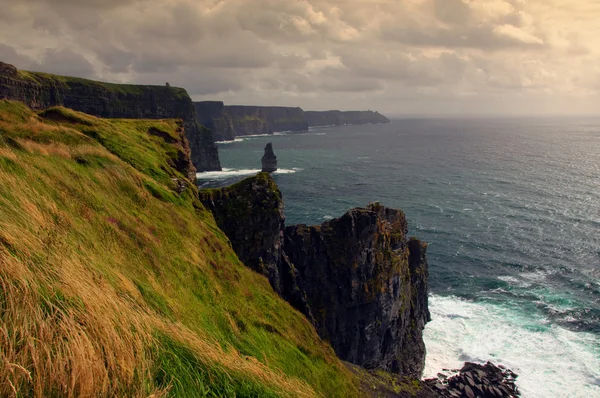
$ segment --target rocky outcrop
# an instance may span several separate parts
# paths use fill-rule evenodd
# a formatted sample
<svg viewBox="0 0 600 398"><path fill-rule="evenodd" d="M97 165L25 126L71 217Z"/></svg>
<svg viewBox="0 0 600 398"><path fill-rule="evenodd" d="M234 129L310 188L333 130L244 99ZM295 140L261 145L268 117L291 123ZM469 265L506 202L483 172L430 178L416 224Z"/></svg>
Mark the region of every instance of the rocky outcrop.
<svg viewBox="0 0 600 398"><path fill-rule="evenodd" d="M497 366L490 362L483 365L467 362L460 370L456 369L451 371L456 375L449 377L443 373L439 373L437 378L426 379L424 383L430 387L439 397L460 398L458 397L474 398L478 397L485 398L509 398L518 397L521 395L515 383L518 375L502 366Z"/></svg>
<svg viewBox="0 0 600 398"><path fill-rule="evenodd" d="M330 126L353 125L385 123L391 122L388 118L376 111L345 111L334 110L330 111L306 111L305 113L309 126Z"/></svg>
<svg viewBox="0 0 600 398"><path fill-rule="evenodd" d="M62 106L96 116L108 118L146 118L150 119L177 118L183 120L185 132L192 154L193 162L198 171L221 170L217 148L213 140L211 132L197 123L194 106L185 89L166 86L150 86L119 84L113 84L78 78L52 75L44 73L19 71L11 65L0 63L0 98L20 101L37 110L57 106Z"/></svg>
<svg viewBox="0 0 600 398"><path fill-rule="evenodd" d="M284 234L285 252L298 271L303 281L318 333L330 342L340 358L368 369L378 368L405 375L419 377L424 367L425 349L421 333L429 317L427 302L427 280L428 270L425 255L426 246L417 240L407 241L407 223L403 211L387 208L376 203L363 208L351 210L343 216L318 226L309 227L302 225L286 227Z"/></svg>
<svg viewBox="0 0 600 398"><path fill-rule="evenodd" d="M218 225L229 238L236 253L245 264L268 277L274 289L310 319L320 336L330 341L339 358L369 369L378 368L413 377L419 377L424 367L425 351L422 334L425 323L429 321L427 301L427 276L426 245L420 241L407 239L407 223L403 212L385 207L376 203L363 208L353 209L341 217L317 226L296 225L284 228L283 206L280 193L271 177L265 172L230 187L201 191L200 199L213 213Z"/></svg>
<svg viewBox="0 0 600 398"><path fill-rule="evenodd" d="M271 173L277 170L277 159L275 155L272 147L272 143L268 143L265 148L263 157L261 158L262 164L262 172L266 172Z"/></svg>
<svg viewBox="0 0 600 398"><path fill-rule="evenodd" d="M268 173L260 173L255 177L251 177L229 187L217 189L208 189L200 190L199 196L202 203L212 212L219 227L228 237L234 250L242 262L251 269L266 276L274 290L308 317L312 319L302 284L298 279L298 273L283 252L283 232L285 220L283 203L280 190Z"/></svg>

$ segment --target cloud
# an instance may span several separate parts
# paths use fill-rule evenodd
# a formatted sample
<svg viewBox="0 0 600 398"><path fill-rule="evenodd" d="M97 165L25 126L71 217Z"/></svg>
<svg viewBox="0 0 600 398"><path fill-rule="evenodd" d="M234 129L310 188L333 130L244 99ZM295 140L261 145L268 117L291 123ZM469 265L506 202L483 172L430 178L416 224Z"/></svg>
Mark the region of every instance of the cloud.
<svg viewBox="0 0 600 398"><path fill-rule="evenodd" d="M508 105L529 97L547 96L549 102L562 96L589 98L599 92L596 66L600 57L600 33L596 22L600 16L600 4L591 0L572 2L561 0L414 0L407 1L369 0L92 0L84 2L77 0L0 0L0 59L22 68L114 81L184 86L197 99L223 99L231 102L298 105L307 108L370 108L378 104L381 111L396 111L399 101L408 109L406 102L413 98L410 108L417 106L424 112L435 112L446 109L470 111L475 107L464 98L470 98L477 102L477 109L496 110L503 101ZM522 109L536 111L531 100Z"/></svg>

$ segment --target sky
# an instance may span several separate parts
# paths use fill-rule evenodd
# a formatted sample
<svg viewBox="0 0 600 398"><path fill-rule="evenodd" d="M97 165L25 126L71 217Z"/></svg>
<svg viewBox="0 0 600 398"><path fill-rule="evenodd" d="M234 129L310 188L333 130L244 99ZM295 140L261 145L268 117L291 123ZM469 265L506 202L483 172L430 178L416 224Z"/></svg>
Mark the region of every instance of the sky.
<svg viewBox="0 0 600 398"><path fill-rule="evenodd" d="M207 0L0 0L0 60L24 69L117 82L147 84L169 84L186 88L193 100L221 100L228 104L300 106L306 110L343 109L372 109L390 115L600 115L600 0Z"/></svg>

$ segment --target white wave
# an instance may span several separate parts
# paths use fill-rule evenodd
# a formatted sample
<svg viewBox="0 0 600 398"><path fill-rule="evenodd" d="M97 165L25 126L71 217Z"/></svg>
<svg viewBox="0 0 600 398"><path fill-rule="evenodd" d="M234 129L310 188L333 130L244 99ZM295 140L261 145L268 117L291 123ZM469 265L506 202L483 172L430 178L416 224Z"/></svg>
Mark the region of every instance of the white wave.
<svg viewBox="0 0 600 398"><path fill-rule="evenodd" d="M242 142L246 140L243 138L237 137L233 140L223 141L215 141L215 144L219 144L221 145L226 144L230 144L238 142Z"/></svg>
<svg viewBox="0 0 600 398"><path fill-rule="evenodd" d="M460 368L465 361L482 362L490 360L498 364L503 364L519 374L517 384L525 397L532 398L563 397L585 397L600 396L600 338L592 334L572 331L548 323L547 319L519 312L517 308L465 301L454 297L444 297L432 295L429 302L432 320L425 329L424 337L427 349L427 357L424 377L433 377L444 368Z"/></svg>
<svg viewBox="0 0 600 398"><path fill-rule="evenodd" d="M334 217L330 215L326 215L322 217L324 220L332 220Z"/></svg>
<svg viewBox="0 0 600 398"><path fill-rule="evenodd" d="M223 168L222 171L214 171L197 173L196 176L199 180L219 179L232 178L230 177L240 176L251 175L259 173L262 170L258 169L241 169Z"/></svg>
<svg viewBox="0 0 600 398"><path fill-rule="evenodd" d="M240 176L247 176L254 175L260 172L260 169L243 169L223 168L222 171L214 171L198 173L197 172L196 176L198 180L209 180L226 179L235 177ZM300 168L293 168L291 169L279 169L272 174L291 174L304 170Z"/></svg>
<svg viewBox="0 0 600 398"><path fill-rule="evenodd" d="M304 169L298 168L294 168L290 169L280 169L276 170L273 174L292 174L298 172L296 171L301 171Z"/></svg>

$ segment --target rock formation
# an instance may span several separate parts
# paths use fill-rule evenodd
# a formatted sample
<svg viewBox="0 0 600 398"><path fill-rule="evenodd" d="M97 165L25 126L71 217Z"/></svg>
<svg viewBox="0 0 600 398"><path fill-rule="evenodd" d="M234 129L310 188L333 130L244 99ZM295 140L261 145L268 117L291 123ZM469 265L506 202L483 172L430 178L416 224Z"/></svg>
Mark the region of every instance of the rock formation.
<svg viewBox="0 0 600 398"><path fill-rule="evenodd" d="M268 143L265 148L263 157L261 158L262 164L262 172L266 172L271 173L277 170L277 158L274 153L272 146L272 143Z"/></svg>
<svg viewBox="0 0 600 398"><path fill-rule="evenodd" d="M199 196L202 203L212 212L219 227L227 236L240 260L248 267L268 277L270 283L274 290L308 317L312 318L301 281L297 280L297 272L288 260L283 251L283 233L285 220L283 203L280 190L268 173L259 173L256 177L248 178L232 186L218 189L208 189L200 190Z"/></svg>
<svg viewBox="0 0 600 398"><path fill-rule="evenodd" d="M451 371L456 375L448 377L443 373L439 373L437 378L426 379L424 383L430 387L438 396L442 397L457 398L461 397L472 398L478 397L485 398L505 398L519 397L520 393L514 382L518 376L512 371L501 366L497 366L490 362L483 365L467 362L460 370L456 369Z"/></svg>
<svg viewBox="0 0 600 398"><path fill-rule="evenodd" d="M402 211L387 208L376 203L363 208L353 209L341 217L317 226L296 225L285 228L281 194L269 174L261 173L230 187L200 191L200 199L213 213L219 227L229 238L236 253L245 264L268 277L275 291L306 315L321 336L329 341L340 358L367 368L378 368L413 377L419 377L424 367L425 351L422 334L425 323L430 320L427 302L427 281L428 273L425 244L417 240L408 240L406 219Z"/></svg>
<svg viewBox="0 0 600 398"><path fill-rule="evenodd" d="M368 369L378 368L419 378L424 366L425 350L421 332L429 318L427 303L427 280L428 270L425 255L425 245L418 241L407 241L407 223L403 211L387 208L376 203L363 208L351 210L341 217L313 227L302 225L286 227L284 234L284 246L285 252L298 271L305 287L318 333L330 342L340 358Z"/></svg>
<svg viewBox="0 0 600 398"><path fill-rule="evenodd" d="M221 170L217 148L213 140L211 132L197 123L193 104L185 89L166 86L148 86L104 83L85 79L52 75L44 73L19 71L13 66L0 62L0 98L20 101L37 110L59 105L96 116L110 118L146 118L151 119L178 118L183 120L186 137L189 141L195 167L200 171Z"/></svg>
<svg viewBox="0 0 600 398"><path fill-rule="evenodd" d="M331 111L309 111L305 112L307 121L309 126L329 126L352 125L383 123L389 123L390 120L378 112L374 111L345 111L333 110Z"/></svg>

